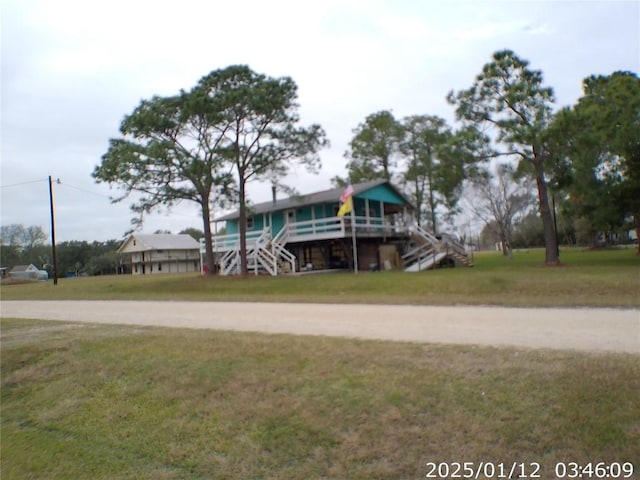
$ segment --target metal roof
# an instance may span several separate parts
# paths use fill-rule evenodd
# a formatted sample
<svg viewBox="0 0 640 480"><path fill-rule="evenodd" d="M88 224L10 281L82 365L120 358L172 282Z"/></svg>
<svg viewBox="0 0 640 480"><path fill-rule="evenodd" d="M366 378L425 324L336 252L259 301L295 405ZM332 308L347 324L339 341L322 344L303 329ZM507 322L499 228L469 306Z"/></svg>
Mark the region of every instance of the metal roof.
<svg viewBox="0 0 640 480"><path fill-rule="evenodd" d="M153 250L184 250L199 249L199 242L194 239L189 235L185 234L132 234L121 246L117 251L135 252Z"/></svg>
<svg viewBox="0 0 640 480"><path fill-rule="evenodd" d="M27 264L29 265L15 265L11 270L11 272L17 273L18 272L37 271L38 269L35 265L31 264Z"/></svg>
<svg viewBox="0 0 640 480"><path fill-rule="evenodd" d="M256 215L305 206L334 202L338 203L341 194L346 187L339 187L331 189L303 195L298 195L275 201L270 201L247 206L247 215ZM354 197L361 193L383 184L387 184L411 205L411 203L404 194L391 184L388 180L381 179L372 181L354 184L352 186L354 190ZM223 221L237 219L239 216L239 209L229 214L214 219L214 221Z"/></svg>

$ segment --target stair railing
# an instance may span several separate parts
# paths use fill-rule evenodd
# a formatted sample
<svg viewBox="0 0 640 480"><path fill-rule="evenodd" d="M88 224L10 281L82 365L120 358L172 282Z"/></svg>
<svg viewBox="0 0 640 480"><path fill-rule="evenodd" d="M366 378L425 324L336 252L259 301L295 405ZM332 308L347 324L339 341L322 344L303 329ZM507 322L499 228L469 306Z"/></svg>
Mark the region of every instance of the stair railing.
<svg viewBox="0 0 640 480"><path fill-rule="evenodd" d="M276 276L277 274L277 257L281 258L290 265L290 270L292 273L296 271L296 257L285 248L289 235L289 225L285 224L277 234L271 239L271 246L273 254L276 258Z"/></svg>
<svg viewBox="0 0 640 480"><path fill-rule="evenodd" d="M418 241L418 245L403 255L402 259L406 269L417 263L420 265L421 263L431 256L433 257L434 267L435 265L435 258L441 247L440 242L434 235L417 225L413 225L409 227L410 235L415 236Z"/></svg>

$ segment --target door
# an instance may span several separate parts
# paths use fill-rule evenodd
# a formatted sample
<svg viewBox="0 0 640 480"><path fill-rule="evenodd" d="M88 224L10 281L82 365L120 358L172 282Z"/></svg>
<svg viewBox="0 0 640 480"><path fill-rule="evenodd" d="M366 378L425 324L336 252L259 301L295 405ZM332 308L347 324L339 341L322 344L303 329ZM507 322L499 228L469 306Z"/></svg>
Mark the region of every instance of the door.
<svg viewBox="0 0 640 480"><path fill-rule="evenodd" d="M296 210L294 209L288 209L290 210L285 210L283 213L284 218L284 222L287 227L287 228L289 235L295 235L295 229L293 225L295 224L296 220Z"/></svg>

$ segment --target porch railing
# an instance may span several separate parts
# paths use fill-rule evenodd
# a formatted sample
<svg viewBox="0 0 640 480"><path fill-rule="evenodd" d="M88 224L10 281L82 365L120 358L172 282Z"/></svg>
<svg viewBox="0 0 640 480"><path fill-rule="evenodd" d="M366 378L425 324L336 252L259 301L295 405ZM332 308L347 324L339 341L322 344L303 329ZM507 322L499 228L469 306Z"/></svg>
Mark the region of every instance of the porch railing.
<svg viewBox="0 0 640 480"><path fill-rule="evenodd" d="M463 245L458 242L456 238L446 234L437 237L427 231L416 225L410 229L411 237L414 241L415 245L405 253L402 257L406 272L415 272L428 269L435 268L439 262L449 257L452 257L464 265L470 265L466 251Z"/></svg>
<svg viewBox="0 0 640 480"><path fill-rule="evenodd" d="M276 258L276 267L278 267L278 258L281 258L288 266L289 272L296 272L296 257L284 247L289 240L289 224L285 224L281 230L271 239L271 248ZM276 268L276 275L278 272L278 268Z"/></svg>
<svg viewBox="0 0 640 480"><path fill-rule="evenodd" d="M272 238L272 243L281 246L291 242L298 242L314 240L322 240L347 237L352 234L353 221L351 216L339 217L338 216L288 223ZM384 235L405 234L409 231L407 226L395 225L383 218L354 216L356 234ZM213 252L225 252L239 248L239 233L233 234L212 236ZM260 239L264 231L247 232L247 248ZM204 253L204 242L201 242L201 249Z"/></svg>
<svg viewBox="0 0 640 480"><path fill-rule="evenodd" d="M288 242L298 242L314 240L321 240L346 237L352 234L354 226L357 235L365 234L378 235L388 235L405 233L407 228L393 224L386 219L381 218L358 216L353 217L349 216L339 217L330 217L296 222L285 225L287 238Z"/></svg>
<svg viewBox="0 0 640 480"><path fill-rule="evenodd" d="M357 236L389 236L400 235L412 237L415 242L414 246L403 255L404 266L411 266L417 270L434 267L441 259L442 253L446 256L451 255L462 263L469 264L463 246L459 244L455 238L446 236L437 238L430 233L416 226L394 224L383 218L356 216L337 217L332 217L287 223L272 239L270 227L257 231L248 232L246 238L248 270L256 273L263 272L274 276L285 271L296 272L296 257L287 250L286 245L297 242L343 238L348 238L355 232ZM212 236L213 250L220 262L221 274L226 275L240 272L240 235L236 234ZM204 256L204 241L201 241L201 252Z"/></svg>

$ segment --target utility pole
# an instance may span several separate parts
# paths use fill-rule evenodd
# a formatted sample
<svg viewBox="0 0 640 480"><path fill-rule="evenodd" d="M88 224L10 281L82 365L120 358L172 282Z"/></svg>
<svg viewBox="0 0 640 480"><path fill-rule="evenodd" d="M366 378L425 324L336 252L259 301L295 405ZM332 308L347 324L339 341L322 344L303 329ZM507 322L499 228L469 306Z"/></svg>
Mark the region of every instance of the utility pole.
<svg viewBox="0 0 640 480"><path fill-rule="evenodd" d="M56 246L55 235L55 226L54 207L53 192L52 181L52 177L50 176L48 177L49 187L50 210L51 222L52 253L53 273L53 280L54 286L57 285L57 279L58 281L57 272Z"/></svg>

